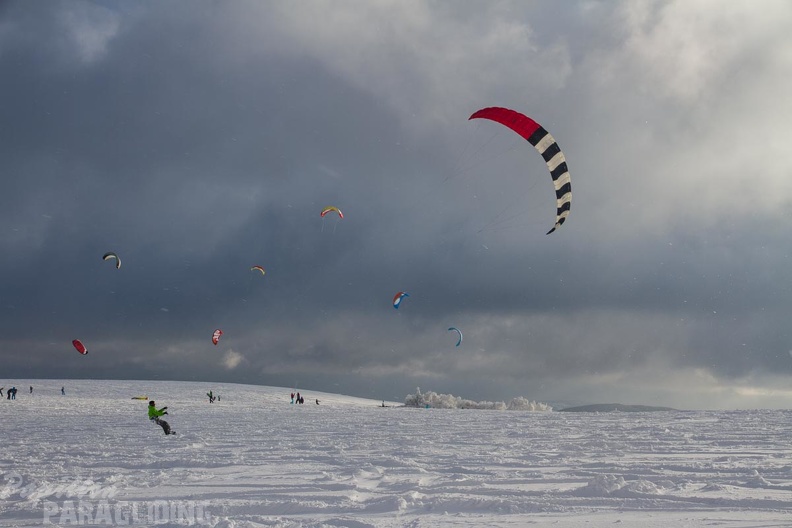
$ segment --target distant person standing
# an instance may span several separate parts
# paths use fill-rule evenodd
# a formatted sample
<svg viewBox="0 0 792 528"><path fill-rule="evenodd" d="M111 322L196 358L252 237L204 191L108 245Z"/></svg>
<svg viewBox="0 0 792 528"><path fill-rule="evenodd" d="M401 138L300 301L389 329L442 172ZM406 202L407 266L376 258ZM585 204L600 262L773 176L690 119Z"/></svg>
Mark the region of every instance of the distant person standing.
<svg viewBox="0 0 792 528"><path fill-rule="evenodd" d="M30 389L29 393L30 391L30 394L33 394L33 386L30 386L29 390Z"/></svg>
<svg viewBox="0 0 792 528"><path fill-rule="evenodd" d="M0 387L0 398L4 397L3 396L3 393L4 387Z"/></svg>
<svg viewBox="0 0 792 528"><path fill-rule="evenodd" d="M11 388L9 392L12 400L15 400L17 391L16 387L15 386Z"/></svg>
<svg viewBox="0 0 792 528"><path fill-rule="evenodd" d="M65 387L62 386L61 391L62 395L65 395Z"/></svg>
<svg viewBox="0 0 792 528"><path fill-rule="evenodd" d="M289 403L294 404L295 396L294 392L292 392L291 395L291 402Z"/></svg>

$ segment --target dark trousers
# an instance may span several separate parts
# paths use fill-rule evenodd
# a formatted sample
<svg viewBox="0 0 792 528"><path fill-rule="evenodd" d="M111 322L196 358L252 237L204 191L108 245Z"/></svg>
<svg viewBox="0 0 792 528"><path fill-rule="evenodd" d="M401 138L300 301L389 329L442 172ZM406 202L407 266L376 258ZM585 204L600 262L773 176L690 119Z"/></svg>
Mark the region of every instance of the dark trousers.
<svg viewBox="0 0 792 528"><path fill-rule="evenodd" d="M160 418L153 418L153 420L157 425L161 426L165 434L170 434L171 429L167 421L159 419Z"/></svg>

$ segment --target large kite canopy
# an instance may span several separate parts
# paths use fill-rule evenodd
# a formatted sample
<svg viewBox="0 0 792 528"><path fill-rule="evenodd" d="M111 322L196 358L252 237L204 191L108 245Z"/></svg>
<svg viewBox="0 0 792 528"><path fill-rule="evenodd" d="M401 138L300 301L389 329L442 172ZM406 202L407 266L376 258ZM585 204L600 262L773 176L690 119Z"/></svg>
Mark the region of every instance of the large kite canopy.
<svg viewBox="0 0 792 528"><path fill-rule="evenodd" d="M550 171L555 190L557 202L557 211L555 225L547 234L551 233L564 223L569 214L571 205L571 181L564 155L554 138L540 125L532 119L516 111L505 108L495 107L489 107L477 111L471 115L469 119L481 118L492 120L509 128L527 140L542 156Z"/></svg>
<svg viewBox="0 0 792 528"><path fill-rule="evenodd" d="M223 334L222 330L218 329L217 329L213 332L212 339L212 344L217 345L219 341L221 335L223 335Z"/></svg>
<svg viewBox="0 0 792 528"><path fill-rule="evenodd" d="M263 276L265 273L265 271L263 267L258 265L255 265L250 268L251 271L259 271Z"/></svg>

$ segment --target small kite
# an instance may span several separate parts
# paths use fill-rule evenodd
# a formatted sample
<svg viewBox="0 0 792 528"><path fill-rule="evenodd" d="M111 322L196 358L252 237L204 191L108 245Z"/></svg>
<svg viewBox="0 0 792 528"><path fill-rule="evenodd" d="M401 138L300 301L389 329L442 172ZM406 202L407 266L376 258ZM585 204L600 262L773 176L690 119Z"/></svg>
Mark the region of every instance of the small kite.
<svg viewBox="0 0 792 528"><path fill-rule="evenodd" d="M256 265L257 266L253 266L249 269L252 271L257 271L261 272L262 275L265 275L265 271L263 267Z"/></svg>
<svg viewBox="0 0 792 528"><path fill-rule="evenodd" d="M219 341L220 336L224 334L223 333L221 329L217 329L213 332L212 339L212 344L217 345Z"/></svg>
<svg viewBox="0 0 792 528"><path fill-rule="evenodd" d="M401 302L404 297L409 297L409 293L399 291L394 297L393 300L393 308L398 309Z"/></svg>
<svg viewBox="0 0 792 528"><path fill-rule="evenodd" d="M121 266L121 261L117 254L113 252L108 252L103 255L102 259L106 261L109 260L114 259L116 260L116 264L115 266L118 270Z"/></svg>
<svg viewBox="0 0 792 528"><path fill-rule="evenodd" d="M83 355L86 355L88 352L86 348L80 340L76 339L72 341L73 345L78 352Z"/></svg>
<svg viewBox="0 0 792 528"><path fill-rule="evenodd" d="M461 342L462 342L463 338L461 331L455 327L450 327L449 326L448 331L454 331L458 333L458 340L455 346L460 346Z"/></svg>
<svg viewBox="0 0 792 528"><path fill-rule="evenodd" d="M336 212L341 220L342 219L344 218L343 214L341 210L334 206L329 206L327 207L326 207L321 211L320 215L323 219L329 212Z"/></svg>

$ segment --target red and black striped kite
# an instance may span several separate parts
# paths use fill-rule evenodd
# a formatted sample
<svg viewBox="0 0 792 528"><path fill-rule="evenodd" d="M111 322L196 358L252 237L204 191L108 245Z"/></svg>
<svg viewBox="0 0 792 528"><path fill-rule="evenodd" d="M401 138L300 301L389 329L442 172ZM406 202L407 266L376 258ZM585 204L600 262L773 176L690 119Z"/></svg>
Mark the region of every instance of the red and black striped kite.
<svg viewBox="0 0 792 528"><path fill-rule="evenodd" d="M505 108L495 107L489 107L477 111L471 115L469 119L482 118L491 120L501 124L511 129L524 138L541 154L550 171L557 199L557 212L555 224L547 234L551 233L563 224L569 214L571 205L571 181L564 155L554 138L540 125L532 119L516 111Z"/></svg>

